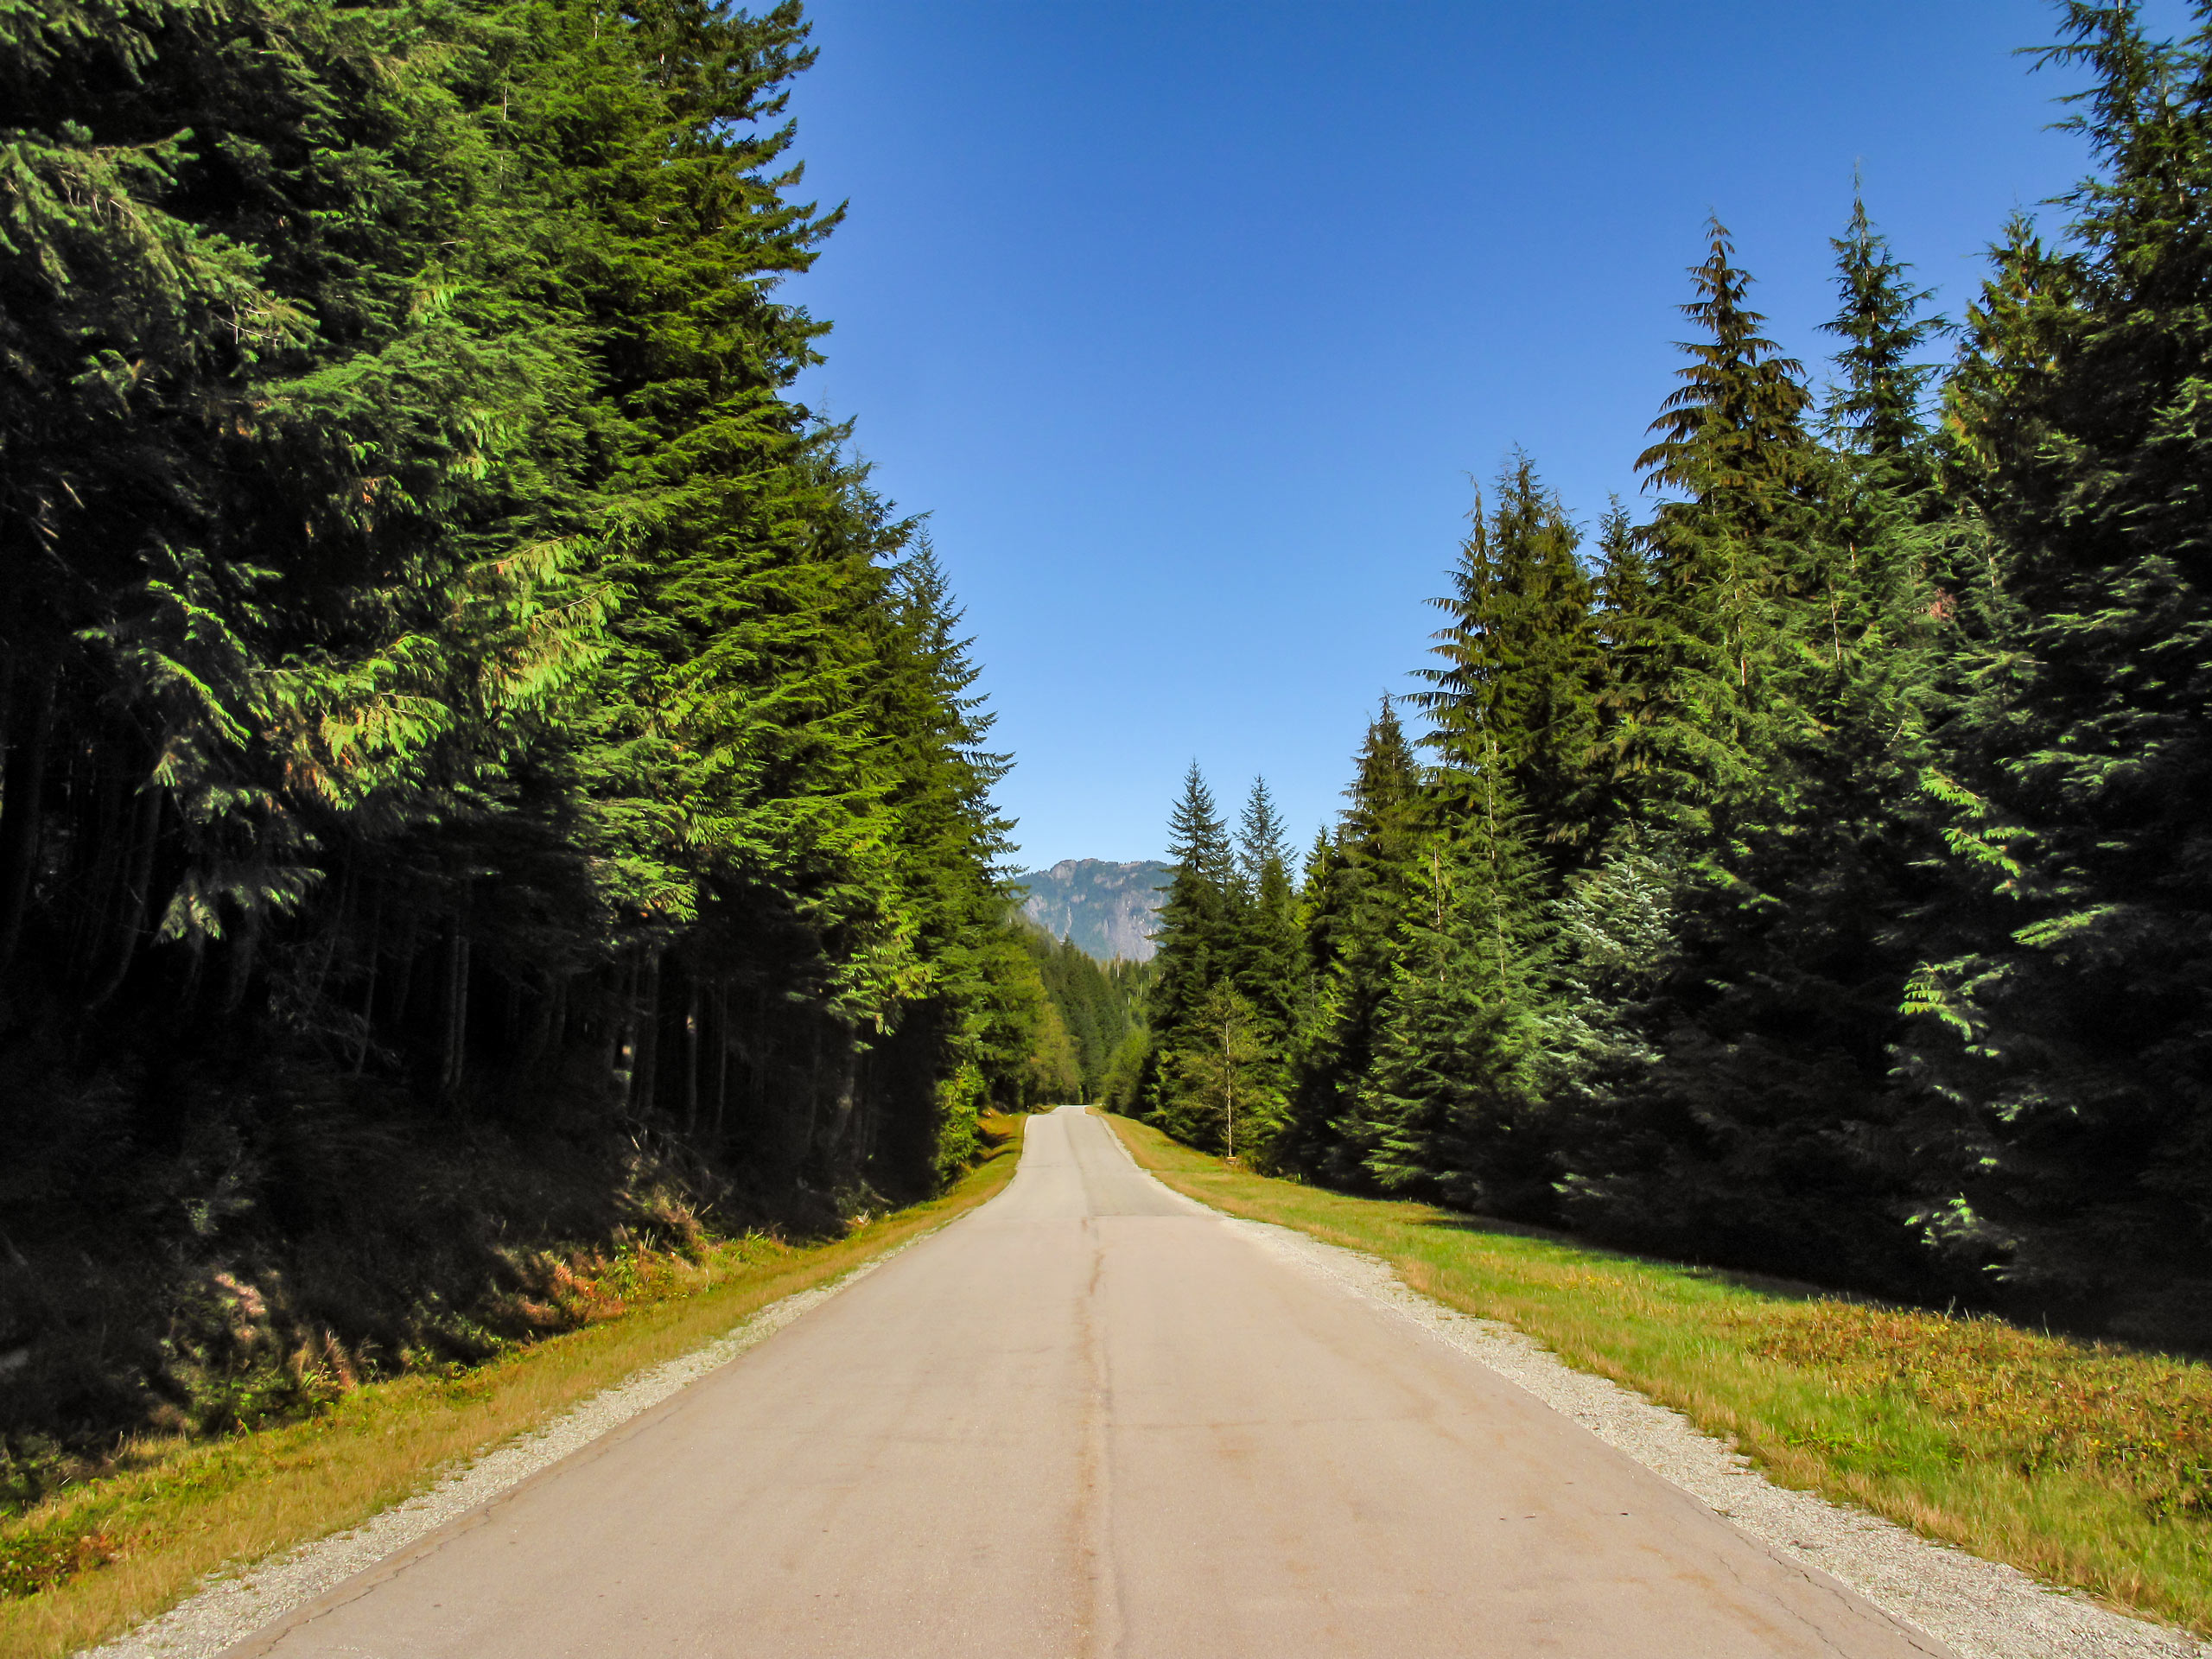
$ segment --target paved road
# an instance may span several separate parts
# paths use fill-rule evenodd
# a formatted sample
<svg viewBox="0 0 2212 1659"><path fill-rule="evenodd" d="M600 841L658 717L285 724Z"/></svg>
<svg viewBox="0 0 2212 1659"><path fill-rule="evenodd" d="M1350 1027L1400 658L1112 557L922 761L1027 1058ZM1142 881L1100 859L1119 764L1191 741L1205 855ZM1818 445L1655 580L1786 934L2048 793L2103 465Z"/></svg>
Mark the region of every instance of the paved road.
<svg viewBox="0 0 2212 1659"><path fill-rule="evenodd" d="M1071 1109L1032 1121L1022 1164L1009 1191L671 1401L232 1653L469 1659L982 1656L1213 1659L1217 1656L1588 1656L1592 1659L1767 1659L1810 1654L1863 1659L1941 1653L1833 1581L1769 1554L1703 1507L1462 1354L1275 1255L1136 1169L1102 1122Z"/></svg>

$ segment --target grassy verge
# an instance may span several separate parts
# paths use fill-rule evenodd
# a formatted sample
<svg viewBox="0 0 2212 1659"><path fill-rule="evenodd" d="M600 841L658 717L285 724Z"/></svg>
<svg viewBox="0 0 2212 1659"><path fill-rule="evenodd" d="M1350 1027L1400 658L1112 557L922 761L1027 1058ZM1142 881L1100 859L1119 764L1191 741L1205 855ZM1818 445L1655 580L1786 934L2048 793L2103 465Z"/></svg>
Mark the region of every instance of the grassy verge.
<svg viewBox="0 0 2212 1659"><path fill-rule="evenodd" d="M1587 1249L1422 1205L1361 1198L1233 1169L1134 1120L1109 1118L1140 1163L1177 1190L1233 1216L1284 1224L1389 1261L1409 1286L1461 1311L1515 1325L1574 1366L1635 1388L1741 1448L1779 1483L1859 1505L1936 1538L2141 1612L2212 1635L2212 1367L2035 1333L1982 1318L1956 1318L1761 1287L1719 1274Z"/></svg>
<svg viewBox="0 0 2212 1659"><path fill-rule="evenodd" d="M1011 1177L1020 1149L1021 1120L995 1121L992 1154L941 1198L875 1218L831 1243L799 1247L759 1236L715 1245L693 1271L660 1284L657 1300L633 1295L621 1316L543 1341L451 1377L408 1376L359 1387L309 1421L214 1441L142 1446L127 1472L71 1488L0 1525L0 1579L46 1586L0 1600L0 1656L57 1659L164 1611L219 1566L248 1561L358 1522L426 1485L446 1467L551 1418L634 1372L691 1351L769 1303L837 1277L994 1196Z"/></svg>

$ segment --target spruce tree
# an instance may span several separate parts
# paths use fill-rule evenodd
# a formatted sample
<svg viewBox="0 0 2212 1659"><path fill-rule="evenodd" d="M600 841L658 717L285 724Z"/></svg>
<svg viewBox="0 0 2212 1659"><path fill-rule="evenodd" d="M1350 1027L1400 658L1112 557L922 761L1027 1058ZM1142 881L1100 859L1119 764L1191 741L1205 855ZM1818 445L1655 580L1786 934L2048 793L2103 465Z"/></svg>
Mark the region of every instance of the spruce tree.
<svg viewBox="0 0 2212 1659"><path fill-rule="evenodd" d="M1296 1023L1300 996L1300 965L1294 894L1288 871L1284 826L1263 779L1255 778L1239 819L1236 853L1242 927L1235 972L1238 989L1253 1008L1279 1065L1287 1053Z"/></svg>
<svg viewBox="0 0 2212 1659"><path fill-rule="evenodd" d="M1605 670L1593 617L1594 589L1578 557L1580 534L1522 454L1497 480L1495 506L1486 514L1478 498L1449 596L1432 601L1449 620L1435 637L1435 664L1420 671L1430 688L1411 700L1430 717L1423 742L1437 755L1442 794L1470 803L1446 807L1447 812L1467 811L1486 772L1501 766L1554 869L1562 874L1586 856L1601 821L1599 694Z"/></svg>
<svg viewBox="0 0 2212 1659"><path fill-rule="evenodd" d="M1374 1065L1358 1102L1366 1168L1384 1188L1426 1192L1458 1207L1529 1218L1548 1217L1556 1173L1533 1084L1540 1002L1542 864L1530 852L1503 766L1477 773L1452 835L1432 836L1416 880L1404 951L1390 995Z"/></svg>
<svg viewBox="0 0 2212 1659"><path fill-rule="evenodd" d="M1707 260L1690 271L1696 296L1681 308L1700 332L1681 347L1693 359L1650 429L1658 439L1637 458L1648 487L1669 491L1646 530L1654 592L1640 683L1626 696L1638 709L1645 799L1686 835L1709 836L1725 821L1733 798L1753 784L1774 718L1770 669L1791 628L1796 535L1816 474L1815 450L1802 420L1809 403L1800 366L1760 332L1765 319L1747 304L1751 277L1736 265L1729 232L1713 220Z"/></svg>
<svg viewBox="0 0 2212 1659"><path fill-rule="evenodd" d="M1825 412L1853 452L1869 456L1897 459L1921 447L1927 436L1920 410L1936 367L1915 358L1948 325L1922 310L1933 291L1910 284L1910 266L1897 259L1866 212L1863 195L1854 194L1852 215L1842 237L1830 239L1837 257L1840 309L1822 328L1845 343L1835 357L1840 374Z"/></svg>
<svg viewBox="0 0 2212 1659"><path fill-rule="evenodd" d="M1932 627L1923 575L1929 550L1924 478L1904 463L1921 446L1900 356L1922 337L1918 294L1904 285L1860 208L1838 245L1844 376L1885 419L1880 452L1823 456L1794 423L1802 399L1780 394L1763 442L1787 449L1766 488L1728 487L1662 510L1652 539L1660 558L1649 587L1633 559L1613 556L1607 585L1628 597L1605 625L1630 648L1618 753L1668 760L1670 720L1726 765L1675 766L1659 813L1567 896L1555 969L1560 1005L1548 1017L1569 1215L1580 1224L1624 1241L1744 1262L1770 1262L1896 1292L1913 1287L1919 1268L1900 1218L1910 1205L1899 1105L1887 1074L1906 968L1905 918L1922 889L1914 868L1932 849L1912 800L1926 750ZM1756 578L1748 594L1717 596L1681 582L1697 564L1666 558L1711 534L1737 535ZM1709 673L1732 611L1751 643L1733 677ZM1639 964L1624 960L1622 942L1649 932L1663 918L1664 946ZM1648 697L1637 671L1654 663L1688 698Z"/></svg>
<svg viewBox="0 0 2212 1659"><path fill-rule="evenodd" d="M2055 252L2016 231L1974 319L1971 350L1953 401L1955 477L1993 529L2005 602L1974 677L1978 696L1954 723L1943 791L1954 805L1960 895L1932 919L1958 948L1932 959L1915 988L1929 1031L1914 1047L1919 1074L1948 1106L1929 1128L1930 1143L1953 1152L1951 1190L1927 1210L1930 1235L2055 1297L2118 1310L2119 1328L2202 1334L2212 1299L2212 1236L2196 1198L2212 1179L2212 1077L2211 848L2202 804L2212 791L2212 624L2208 623L2206 474L2212 447L2201 390L2212 370L2212 59L2202 32L2178 47L2146 39L2133 10L2069 4L2064 39L2046 58L2085 66L2094 78L2076 120L2102 168L2074 193L2070 241Z"/></svg>
<svg viewBox="0 0 2212 1659"><path fill-rule="evenodd" d="M1700 338L1678 344L1693 361L1677 372L1685 384L1668 397L1650 429L1659 438L1637 458L1649 486L1679 491L1683 498L1662 508L1658 545L1665 559L1680 567L1701 561L1701 574L1711 582L1732 574L1722 536L1730 531L1748 542L1786 522L1792 501L1807 485L1808 448L1802 422L1810 400L1802 383L1803 368L1759 332L1766 320L1747 304L1751 278L1736 264L1730 232L1713 219L1707 259L1690 270L1696 296L1680 308L1700 330Z"/></svg>
<svg viewBox="0 0 2212 1659"><path fill-rule="evenodd" d="M1647 543L1618 497L1613 497L1600 523L1598 569L1592 582L1592 630L1600 656L1596 696L1596 750L1588 815L1590 842L1602 848L1655 807L1664 758L1669 752L1665 631L1659 619L1659 594Z"/></svg>
<svg viewBox="0 0 2212 1659"><path fill-rule="evenodd" d="M1357 1105L1373 1063L1388 996L1395 982L1429 811L1418 763L1391 701L1386 696L1361 746L1349 805L1326 846L1309 865L1301 906L1312 1001L1298 1049L1288 1135L1281 1156L1329 1179L1365 1184L1364 1160L1374 1141Z"/></svg>
<svg viewBox="0 0 2212 1659"><path fill-rule="evenodd" d="M1154 1049L1141 1084L1147 1109L1157 1115L1171 1105L1177 1085L1174 1073L1161 1058L1198 1040L1199 1010L1215 985L1234 976L1237 951L1232 903L1236 878L1233 846L1211 792L1194 760L1186 772L1183 790L1171 811L1169 850L1173 869L1155 919L1157 946L1146 1008Z"/></svg>
<svg viewBox="0 0 2212 1659"><path fill-rule="evenodd" d="M1258 1012L1227 978L1212 984L1163 1061L1165 1104L1158 1116L1163 1127L1181 1140L1267 1168L1283 1122L1278 1051Z"/></svg>

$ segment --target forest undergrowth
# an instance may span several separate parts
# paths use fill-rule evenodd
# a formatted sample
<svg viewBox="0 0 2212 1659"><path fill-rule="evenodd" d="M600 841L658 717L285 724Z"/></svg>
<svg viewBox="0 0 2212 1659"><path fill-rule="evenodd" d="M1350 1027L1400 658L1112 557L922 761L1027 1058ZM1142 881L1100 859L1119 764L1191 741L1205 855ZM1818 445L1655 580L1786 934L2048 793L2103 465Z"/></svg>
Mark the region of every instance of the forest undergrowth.
<svg viewBox="0 0 2212 1659"><path fill-rule="evenodd" d="M2212 1368L2193 1361L2019 1328L1991 1318L1904 1308L1694 1266L1617 1253L1425 1204L1364 1198L1252 1173L1125 1116L1109 1120L1141 1164L1177 1190L1232 1216L1281 1224L1387 1261L1410 1287L1465 1313L1513 1325L1571 1364L1637 1390L1743 1451L1773 1481L1868 1510L1929 1536L2151 1616L2212 1635Z"/></svg>
<svg viewBox="0 0 2212 1659"><path fill-rule="evenodd" d="M775 1300L833 1280L981 1204L1004 1187L1018 1161L1024 1119L985 1116L982 1160L939 1198L849 1219L836 1236L805 1238L757 1230L730 1237L698 1226L683 1236L636 1233L625 1247L547 1262L537 1316L566 1327L532 1341L507 1341L480 1364L458 1363L353 1386L314 1351L278 1367L310 1401L304 1415L259 1431L242 1426L226 1435L146 1432L121 1445L104 1464L0 1519L0 1655L10 1659L58 1659L162 1611L215 1569L245 1563L361 1521L419 1490L456 1464L556 1415L636 1372L700 1348Z"/></svg>

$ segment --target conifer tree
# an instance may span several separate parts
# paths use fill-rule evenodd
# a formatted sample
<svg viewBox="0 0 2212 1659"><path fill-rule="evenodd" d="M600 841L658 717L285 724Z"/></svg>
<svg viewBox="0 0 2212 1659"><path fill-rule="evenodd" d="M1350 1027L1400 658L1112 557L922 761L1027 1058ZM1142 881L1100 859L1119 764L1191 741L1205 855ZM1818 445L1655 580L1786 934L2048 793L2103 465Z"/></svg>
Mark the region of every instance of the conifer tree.
<svg viewBox="0 0 2212 1659"><path fill-rule="evenodd" d="M1827 415L1853 451L1869 456L1897 459L1921 447L1927 436L1920 410L1936 367L1914 359L1946 325L1921 309L1933 293L1909 283L1910 265L1896 259L1886 239L1868 216L1862 194L1854 194L1852 216L1843 235L1830 241L1837 257L1840 309L1822 328L1845 342L1835 359L1842 375L1828 402Z"/></svg>
<svg viewBox="0 0 2212 1659"><path fill-rule="evenodd" d="M1263 779L1255 778L1240 817L1236 855L1242 925L1236 972L1237 988L1252 1007L1279 1064L1287 1053L1297 1020L1300 966L1294 891L1289 876L1284 826Z"/></svg>
<svg viewBox="0 0 2212 1659"><path fill-rule="evenodd" d="M1736 264L1730 232L1716 219L1710 221L1707 260L1690 271L1696 296L1680 308L1700 329L1700 338L1679 344L1693 361L1677 372L1685 384L1667 398L1649 430L1660 435L1636 461L1650 486L1681 492L1684 499L1662 506L1657 544L1664 559L1713 582L1733 573L1722 539L1729 531L1748 542L1786 522L1794 499L1805 488L1809 455L1801 420L1811 400L1802 385L1802 367L1759 332L1766 320L1746 303L1751 278Z"/></svg>
<svg viewBox="0 0 2212 1659"><path fill-rule="evenodd" d="M2044 1289L2121 1308L2121 1326L2204 1329L2200 1309L2212 1294L2212 1238L2194 1198L2212 1177L2206 938L2212 933L2212 859L2202 803L2212 789L2204 478L2212 451L2201 392L2212 365L2212 63L2202 32L2177 47L2148 40L2133 8L2066 5L2063 41L2046 59L2084 65L2094 77L2075 122L2102 167L2074 193L2070 244L2053 252L2018 230L2000 253L1953 401L1955 475L1993 531L2005 604L1974 674L1976 698L1953 725L1946 783L1962 891L1933 921L1962 950L1935 958L1915 988L1929 1032L1914 1046L1919 1074L1950 1107L1929 1129L1930 1142L1953 1152L1951 1192L1928 1211L1930 1234Z"/></svg>
<svg viewBox="0 0 2212 1659"><path fill-rule="evenodd" d="M1714 687L1681 643L1698 624L1696 589L1665 595L1656 630L1625 606L1613 629L1629 644L1659 639L1662 671L1707 694L1689 707L1726 712L1726 769L1677 768L1670 807L1568 896L1556 970L1562 1004L1600 995L1611 1007L1561 1007L1548 1016L1568 1212L1578 1224L1627 1241L1744 1261L1783 1262L1891 1291L1911 1284L1917 1270L1899 1217L1910 1205L1888 1064L1903 977L1904 918L1919 890L1912 867L1932 849L1910 802L1924 756L1931 642L1923 580L1929 533L1904 461L1919 445L1897 355L1921 338L1917 303L1859 207L1839 250L1846 375L1885 416L1883 453L1828 459L1779 423L1764 441L1789 447L1794 473L1763 509L1757 491L1684 504L1669 530L1664 508L1656 544L1682 526L1739 525L1755 561L1757 658L1738 685ZM1634 967L1619 960L1620 944L1665 917L1665 948ZM1623 699L1623 755L1651 741L1652 706ZM1643 574L1616 554L1620 588L1640 591ZM1682 717L1661 697L1659 719ZM1866 339L1883 349L1851 354Z"/></svg>
<svg viewBox="0 0 2212 1659"><path fill-rule="evenodd" d="M1593 617L1594 589L1577 556L1580 536L1556 499L1540 482L1529 458L1520 454L1497 481L1496 506L1486 514L1478 498L1448 597L1432 601L1449 620L1435 637L1436 664L1420 671L1430 688L1411 700L1430 717L1424 741L1439 757L1438 786L1448 801L1479 792L1478 779L1501 766L1554 868L1562 872L1585 856L1597 823L1600 735L1598 699L1604 671ZM1472 807L1446 804L1453 815Z"/></svg>
<svg viewBox="0 0 2212 1659"><path fill-rule="evenodd" d="M1419 766L1391 700L1386 697L1363 741L1349 805L1326 845L1309 865L1302 905L1312 1001L1296 1062L1289 1132L1281 1156L1332 1179L1363 1184L1371 1138L1355 1108L1373 1062L1385 1004L1395 980L1428 814Z"/></svg>
<svg viewBox="0 0 2212 1659"><path fill-rule="evenodd" d="M1600 521L1598 569L1592 580L1592 630L1599 654L1599 677L1596 696L1597 741L1588 839L1601 848L1650 810L1668 746L1664 728L1668 716L1665 636L1658 614L1659 594L1646 541L1617 496Z"/></svg>
<svg viewBox="0 0 2212 1659"><path fill-rule="evenodd" d="M1691 271L1696 297L1681 307L1701 336L1681 345L1692 359L1651 428L1658 439L1637 458L1648 486L1679 493L1661 504L1646 531L1654 592L1642 683L1628 696L1638 709L1646 798L1686 834L1708 836L1726 817L1731 801L1753 781L1773 715L1769 670L1791 626L1796 535L1816 474L1814 448L1802 422L1810 400L1802 384L1802 369L1760 332L1765 319L1746 303L1751 278L1735 264L1729 232L1713 220L1708 259Z"/></svg>
<svg viewBox="0 0 2212 1659"><path fill-rule="evenodd" d="M1166 1103L1159 1116L1163 1127L1181 1140L1267 1168L1283 1121L1279 1052L1257 1011L1227 978L1212 984L1180 1033L1180 1041L1164 1057Z"/></svg>
<svg viewBox="0 0 2212 1659"><path fill-rule="evenodd" d="M1236 911L1236 869L1233 842L1196 760L1186 772L1183 790L1171 812L1169 850L1173 869L1155 919L1157 945L1146 1011L1154 1046L1140 1085L1148 1110L1158 1116L1172 1107L1180 1082L1167 1057L1199 1040L1200 1010L1215 985L1235 977L1239 953Z"/></svg>
<svg viewBox="0 0 2212 1659"><path fill-rule="evenodd" d="M1511 787L1503 766L1477 772L1453 834L1430 838L1375 1062L1359 1101L1368 1171L1386 1188L1427 1192L1456 1206L1536 1219L1548 1215L1555 1173L1532 1084L1537 1033L1542 867L1527 845Z"/></svg>

